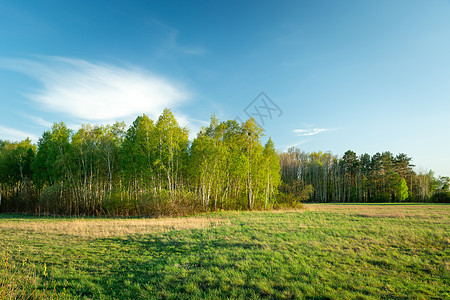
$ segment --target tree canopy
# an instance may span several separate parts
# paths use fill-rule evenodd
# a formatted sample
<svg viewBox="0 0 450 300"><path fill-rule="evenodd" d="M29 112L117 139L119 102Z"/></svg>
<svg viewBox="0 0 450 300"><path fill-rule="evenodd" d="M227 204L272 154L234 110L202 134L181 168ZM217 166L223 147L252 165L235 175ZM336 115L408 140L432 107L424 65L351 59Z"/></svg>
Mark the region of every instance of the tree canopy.
<svg viewBox="0 0 450 300"><path fill-rule="evenodd" d="M253 119L240 123L230 120L221 122L213 115L209 126L203 128L191 143L188 138L188 129L180 126L170 110L166 108L156 122L144 114L136 118L132 125L127 128L123 122L105 126L85 124L75 133L62 122L54 124L50 130L44 132L36 147L28 140L18 143L0 142L0 190L3 196L2 210L7 211L19 210L33 212L65 214L89 214L132 215L181 214L200 210L237 209L259 209L273 207L280 182L280 169L274 145L270 139L264 147L261 143L262 130ZM21 199L29 200L24 206Z"/></svg>
<svg viewBox="0 0 450 300"><path fill-rule="evenodd" d="M1 201L0 210L71 215L175 215L203 211L234 209L239 210L269 209L275 207L294 206L303 201L334 202L361 202L426 201L449 202L449 177L435 178L433 173L417 173L413 170L412 159L403 153L395 155L390 152L358 155L350 149L341 157L328 153L318 152L306 153L296 148L290 148L286 153L277 152L271 137L262 145L263 130L253 118L241 123L234 120L220 121L213 115L208 126L203 127L193 141L189 141L187 128L180 126L170 110L166 108L156 122L143 113L128 128L124 123L117 122L111 125L98 125L84 124L75 133L62 122L53 124L51 129L44 132L35 146L29 139L18 142L0 141L0 189Z"/></svg>

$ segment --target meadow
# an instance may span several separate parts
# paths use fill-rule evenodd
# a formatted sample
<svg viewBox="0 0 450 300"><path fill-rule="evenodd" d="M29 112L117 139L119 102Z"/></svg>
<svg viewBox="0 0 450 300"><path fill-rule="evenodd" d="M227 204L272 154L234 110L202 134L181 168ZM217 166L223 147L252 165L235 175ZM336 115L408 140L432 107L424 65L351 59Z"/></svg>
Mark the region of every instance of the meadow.
<svg viewBox="0 0 450 300"><path fill-rule="evenodd" d="M0 215L0 299L30 298L76 299L219 298L330 298L337 299L360 298L364 299L391 298L450 298L450 205L380 204L376 205L324 204L305 204L303 209L283 211L223 212L209 213L186 217L150 219L58 218L44 218L7 214Z"/></svg>

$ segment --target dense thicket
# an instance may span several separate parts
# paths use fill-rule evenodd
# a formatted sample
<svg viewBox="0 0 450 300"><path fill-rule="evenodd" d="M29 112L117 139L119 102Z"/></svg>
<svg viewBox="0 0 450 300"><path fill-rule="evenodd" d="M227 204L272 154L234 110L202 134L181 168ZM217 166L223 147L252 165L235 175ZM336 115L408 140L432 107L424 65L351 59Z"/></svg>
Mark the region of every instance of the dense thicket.
<svg viewBox="0 0 450 300"><path fill-rule="evenodd" d="M449 202L450 198L449 189L449 177L443 177L435 178L433 172L423 173L415 173L410 157L402 153L395 156L390 152L377 153L373 155L363 154L359 156L354 152L349 150L340 158L330 153L315 152L306 154L297 148L290 148L287 153L279 153L283 185L281 187L281 191L295 194L311 201L324 202L401 202L405 201L426 202Z"/></svg>
<svg viewBox="0 0 450 300"><path fill-rule="evenodd" d="M213 116L209 126L202 128L194 141L189 142L187 129L179 125L170 110L166 109L156 122L145 115L139 116L128 129L123 122L105 126L84 125L74 133L62 123L55 123L49 131L44 132L37 145L33 145L29 139L19 142L0 141L0 210L71 215L176 215L203 211L225 209L264 209L283 206L294 206L303 201L336 202L367 202L422 201L449 202L449 177L435 178L432 173L417 173L413 171L410 158L403 154L395 156L389 152L378 153L372 156L365 154L358 156L349 150L340 158L329 153L308 153L292 148L286 153L277 153L271 138L263 147L261 143L262 129L251 119L243 123L229 120L221 122Z"/></svg>
<svg viewBox="0 0 450 300"><path fill-rule="evenodd" d="M91 215L172 215L219 209L259 209L273 206L280 182L280 167L274 145L270 139L264 147L261 143L262 129L251 119L241 124L235 121L220 122L213 116L209 126L203 129L191 144L188 139L188 130L179 126L171 111L166 109L156 122L144 115L137 118L127 130L124 123L102 126L83 125L77 132L73 132L62 123L54 124L51 130L44 132L36 148L28 139L20 143L0 142L0 191L2 202L0 207L2 211L22 211L70 215L86 214Z"/></svg>

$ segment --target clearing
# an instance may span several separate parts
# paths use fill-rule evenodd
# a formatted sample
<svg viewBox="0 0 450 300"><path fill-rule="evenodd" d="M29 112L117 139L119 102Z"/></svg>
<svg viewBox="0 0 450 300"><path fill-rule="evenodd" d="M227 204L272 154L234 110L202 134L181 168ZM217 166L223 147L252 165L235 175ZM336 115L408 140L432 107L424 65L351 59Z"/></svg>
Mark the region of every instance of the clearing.
<svg viewBox="0 0 450 300"><path fill-rule="evenodd" d="M304 210L261 212L229 212L211 213L181 218L141 219L61 218L41 218L0 214L0 298L17 298L29 296L33 298L92 298L96 299L155 298L302 298L306 297L333 298L450 298L450 249L450 205L387 205L307 204Z"/></svg>

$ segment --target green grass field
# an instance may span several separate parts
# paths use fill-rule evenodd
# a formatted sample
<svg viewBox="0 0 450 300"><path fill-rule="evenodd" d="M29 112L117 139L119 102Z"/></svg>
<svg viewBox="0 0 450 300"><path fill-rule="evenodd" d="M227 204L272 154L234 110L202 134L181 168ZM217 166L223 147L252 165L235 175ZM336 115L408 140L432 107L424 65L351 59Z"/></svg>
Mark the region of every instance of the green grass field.
<svg viewBox="0 0 450 300"><path fill-rule="evenodd" d="M0 215L0 298L91 298L95 299L158 298L416 298L450 298L450 205L339 205L309 204L304 210L264 212L226 212L171 219L61 219Z"/></svg>

